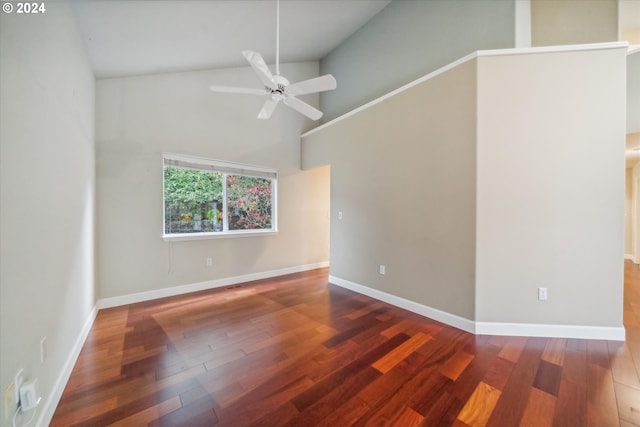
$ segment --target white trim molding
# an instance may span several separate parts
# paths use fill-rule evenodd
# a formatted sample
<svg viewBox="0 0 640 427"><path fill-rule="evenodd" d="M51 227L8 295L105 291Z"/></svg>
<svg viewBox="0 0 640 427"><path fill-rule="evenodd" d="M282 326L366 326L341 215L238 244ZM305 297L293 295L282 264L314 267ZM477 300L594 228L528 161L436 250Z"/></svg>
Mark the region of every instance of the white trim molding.
<svg viewBox="0 0 640 427"><path fill-rule="evenodd" d="M119 296L100 299L98 302L98 309L109 308L173 296L210 289L274 277L322 268L329 267L329 261L315 263L261 272L223 278L155 290Z"/></svg>
<svg viewBox="0 0 640 427"><path fill-rule="evenodd" d="M333 276L329 276L330 283L353 291L410 311L423 316L446 324L471 333L475 333L475 326L474 322L468 319L449 313L409 300L353 282Z"/></svg>
<svg viewBox="0 0 640 427"><path fill-rule="evenodd" d="M628 55L635 53L639 49L631 49L627 41L617 41L615 42L608 42L588 44L548 46L537 47L515 48L484 50L478 50L433 71L392 91L320 125L305 132L300 135L301 139L305 137L319 131L384 101L415 86L433 78L478 57L547 53L583 51L623 48L628 50Z"/></svg>
<svg viewBox="0 0 640 427"><path fill-rule="evenodd" d="M625 341L625 330L623 326L619 327L586 326L580 325L558 325L536 324L506 323L482 322L476 322L476 334L481 335L494 335L517 336L539 337L584 339L599 340Z"/></svg>
<svg viewBox="0 0 640 427"><path fill-rule="evenodd" d="M623 326L615 327L572 325L531 324L491 322L477 322L449 313L369 287L334 276L329 276L329 282L333 284L393 305L473 334L480 335L520 336L531 337L566 338L604 340L625 341L625 330Z"/></svg>
<svg viewBox="0 0 640 427"><path fill-rule="evenodd" d="M49 425L51 421L75 365L86 340L92 328L98 312L98 308L96 304L91 310L73 346L70 351L62 370L55 382L51 392L45 399L42 411L35 424L37 426L44 426Z"/></svg>

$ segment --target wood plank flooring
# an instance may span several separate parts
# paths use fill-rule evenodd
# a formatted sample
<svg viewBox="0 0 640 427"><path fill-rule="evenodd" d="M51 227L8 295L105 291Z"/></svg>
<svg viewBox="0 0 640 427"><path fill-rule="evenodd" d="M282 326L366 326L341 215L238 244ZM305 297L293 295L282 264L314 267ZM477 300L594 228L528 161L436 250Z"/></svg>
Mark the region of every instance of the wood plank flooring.
<svg viewBox="0 0 640 427"><path fill-rule="evenodd" d="M441 426L469 427L550 426L640 426L640 268L626 261L624 314L627 342L490 336L475 336L327 283L329 272L325 269L100 311L52 420L51 426Z"/></svg>

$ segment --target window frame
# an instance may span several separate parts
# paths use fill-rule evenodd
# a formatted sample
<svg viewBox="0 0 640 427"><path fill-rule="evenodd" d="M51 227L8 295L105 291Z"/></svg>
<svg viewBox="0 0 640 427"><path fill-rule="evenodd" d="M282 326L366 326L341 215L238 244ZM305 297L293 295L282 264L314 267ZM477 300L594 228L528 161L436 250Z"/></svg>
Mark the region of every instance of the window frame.
<svg viewBox="0 0 640 427"><path fill-rule="evenodd" d="M204 158L172 153L163 153L162 161L162 237L164 241L177 241L211 239L273 235L278 234L277 195L278 173L276 169L265 167ZM164 171L166 167L177 167L187 169L222 173L222 201L223 231L183 233L166 233L166 218L165 183ZM251 229L229 230L227 191L227 175L253 177L269 179L271 183L271 229Z"/></svg>

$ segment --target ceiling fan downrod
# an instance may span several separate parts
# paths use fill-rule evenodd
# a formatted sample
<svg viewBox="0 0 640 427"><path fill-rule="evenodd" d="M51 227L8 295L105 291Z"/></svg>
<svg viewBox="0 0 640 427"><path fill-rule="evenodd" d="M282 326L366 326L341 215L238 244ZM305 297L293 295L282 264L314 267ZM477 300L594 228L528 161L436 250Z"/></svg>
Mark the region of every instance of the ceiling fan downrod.
<svg viewBox="0 0 640 427"><path fill-rule="evenodd" d="M265 120L270 118L277 104L281 101L288 107L300 113L313 120L321 119L323 113L311 105L297 98L297 96L336 89L336 81L332 75L328 74L291 84L285 77L280 75L279 62L279 43L280 1L276 0L276 74L272 74L261 55L255 51L246 50L241 52L253 69L259 79L263 84L264 89L220 86L214 85L209 87L214 92L264 95L268 97L258 115L259 119Z"/></svg>
<svg viewBox="0 0 640 427"><path fill-rule="evenodd" d="M276 54L276 75L280 75L279 64L279 31L280 23L279 25L280 19L279 20L280 12L280 0L276 0Z"/></svg>

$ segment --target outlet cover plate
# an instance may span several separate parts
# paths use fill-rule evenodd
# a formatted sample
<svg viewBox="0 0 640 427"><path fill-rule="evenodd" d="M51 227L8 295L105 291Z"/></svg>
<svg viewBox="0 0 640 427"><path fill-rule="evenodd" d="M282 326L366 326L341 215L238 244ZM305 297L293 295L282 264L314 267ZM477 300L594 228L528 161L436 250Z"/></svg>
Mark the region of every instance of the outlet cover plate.
<svg viewBox="0 0 640 427"><path fill-rule="evenodd" d="M23 374L24 370L22 367L16 374L14 377L14 396L16 408L19 404L20 400L20 389L24 381L24 377Z"/></svg>
<svg viewBox="0 0 640 427"><path fill-rule="evenodd" d="M544 301L547 300L548 296L547 288L543 287L539 287L541 288L538 288L538 298L540 301Z"/></svg>

